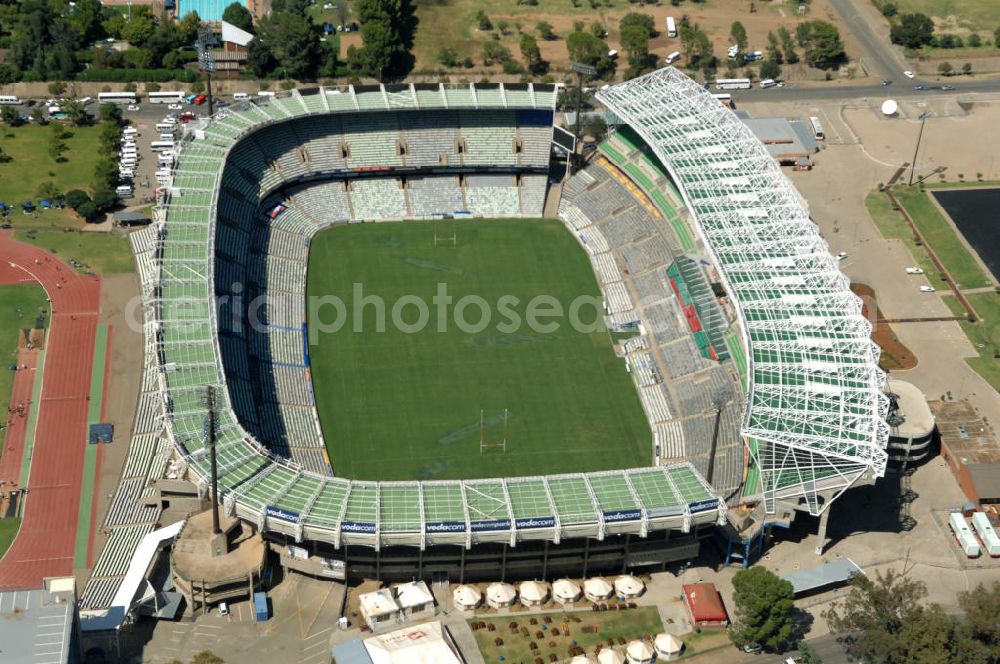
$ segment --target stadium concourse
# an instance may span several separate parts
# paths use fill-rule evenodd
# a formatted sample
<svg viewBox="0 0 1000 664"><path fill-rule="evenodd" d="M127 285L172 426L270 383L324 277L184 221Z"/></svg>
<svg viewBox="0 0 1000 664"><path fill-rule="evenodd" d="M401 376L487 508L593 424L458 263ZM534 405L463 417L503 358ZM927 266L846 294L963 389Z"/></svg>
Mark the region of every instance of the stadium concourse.
<svg viewBox="0 0 1000 664"><path fill-rule="evenodd" d="M209 119L187 125L169 185L162 190L153 227L133 241L146 305L148 428L136 433L135 485L155 502L155 475L187 480L206 491L210 461L204 438L205 386L218 387L217 436L220 499L228 512L251 522L276 543L311 542L312 551L345 564L347 548L375 562L365 570L383 574L379 551L409 547L418 552L445 544L464 551L485 550L490 569L517 549L549 559L549 544L577 542L585 571L593 543L618 542L612 565L625 566L639 537L662 547L647 559L659 564L697 554L697 539L725 520L728 501L801 497L815 514L829 504L819 494L841 490L865 473L883 473L885 436L880 378L859 307L794 193L765 151L712 96L672 69L602 91L601 99L627 122L602 145L597 159L558 188L548 188L556 88L536 85L416 85L322 88L234 104ZM605 299L608 326L623 338L618 344L654 433L648 467L564 475L425 482L368 482L335 476L336 460L327 458L312 395L305 335L305 274L310 237L332 224L438 217L538 217L556 194L560 217L588 253ZM268 294L262 327L245 327L247 301ZM766 224L778 229L780 239L765 237Z"/></svg>

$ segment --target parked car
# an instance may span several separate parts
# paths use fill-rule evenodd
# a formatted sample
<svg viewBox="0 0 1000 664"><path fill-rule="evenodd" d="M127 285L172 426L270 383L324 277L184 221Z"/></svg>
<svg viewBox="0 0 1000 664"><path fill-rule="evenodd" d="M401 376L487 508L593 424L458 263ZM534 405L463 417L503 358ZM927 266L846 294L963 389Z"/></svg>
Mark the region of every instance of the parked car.
<svg viewBox="0 0 1000 664"><path fill-rule="evenodd" d="M928 293L932 293L936 291L937 290L933 287L928 285L923 285L919 287L920 292Z"/></svg>
<svg viewBox="0 0 1000 664"><path fill-rule="evenodd" d="M927 86L923 84L919 84L914 86L914 89L920 91L927 90Z"/></svg>
<svg viewBox="0 0 1000 664"><path fill-rule="evenodd" d="M836 254L836 258L838 261L842 261L846 259L848 257L848 253L845 251L843 251Z"/></svg>
<svg viewBox="0 0 1000 664"><path fill-rule="evenodd" d="M180 110L184 107L180 104L176 103L173 103L169 104L168 109L173 110Z"/></svg>
<svg viewBox="0 0 1000 664"><path fill-rule="evenodd" d="M955 86L943 85L940 88L940 90L945 91L951 91L955 90Z"/></svg>
<svg viewBox="0 0 1000 664"><path fill-rule="evenodd" d="M908 274L915 275L919 275L925 272L919 267L907 267L904 271Z"/></svg>
<svg viewBox="0 0 1000 664"><path fill-rule="evenodd" d="M230 612L229 613L229 608L227 602L220 602L219 607L219 614L222 616L228 616Z"/></svg>
<svg viewBox="0 0 1000 664"><path fill-rule="evenodd" d="M910 71L911 70L907 70L902 73L908 78L913 79L915 76L914 72Z"/></svg>
<svg viewBox="0 0 1000 664"><path fill-rule="evenodd" d="M134 112L140 110L140 106L137 104L131 104L126 107L128 112L129 111Z"/></svg>
<svg viewBox="0 0 1000 664"><path fill-rule="evenodd" d="M883 86L887 86L892 84L892 81L888 79L884 79L881 83Z"/></svg>

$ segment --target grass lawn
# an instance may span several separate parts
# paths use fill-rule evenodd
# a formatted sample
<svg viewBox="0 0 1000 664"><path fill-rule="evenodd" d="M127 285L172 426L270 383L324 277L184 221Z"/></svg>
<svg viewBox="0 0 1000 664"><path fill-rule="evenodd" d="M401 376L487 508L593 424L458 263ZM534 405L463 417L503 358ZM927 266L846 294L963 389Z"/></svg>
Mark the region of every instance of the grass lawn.
<svg viewBox="0 0 1000 664"><path fill-rule="evenodd" d="M16 518L0 519L0 557L1 559L16 536L20 523L20 519Z"/></svg>
<svg viewBox="0 0 1000 664"><path fill-rule="evenodd" d="M917 265L922 268L931 283L939 282L943 283L943 275L937 270L924 249L918 242L901 214L893 208L883 192L876 190L869 193L865 200L865 204L870 216L882 235L887 239L898 239L903 241L909 250Z"/></svg>
<svg viewBox="0 0 1000 664"><path fill-rule="evenodd" d="M894 188L893 192L897 199L909 213L927 241L961 289L977 288L991 285L990 281L964 243L950 221L943 216L931 199L930 194L922 191L918 187L908 188Z"/></svg>
<svg viewBox="0 0 1000 664"><path fill-rule="evenodd" d="M134 266L127 238L123 236L100 232L72 232L44 230L18 231L14 235L17 240L32 244L47 251L51 251L65 261L74 259L88 266L89 270L100 273L112 273L133 272Z"/></svg>
<svg viewBox="0 0 1000 664"><path fill-rule="evenodd" d="M66 127L73 135L64 141L69 148L64 155L67 161L58 164L49 154L49 142L53 132L51 126L38 126L31 123L14 128L0 125L0 143L5 154L12 158L10 162L0 163L0 201L10 205L17 204L23 201L38 201L36 190L41 183L52 180L62 192L75 188L89 190L98 156L99 136L100 128L96 126L84 127ZM36 218L22 214L18 208L10 218L15 227L79 226L80 222L69 209L40 211Z"/></svg>
<svg viewBox="0 0 1000 664"><path fill-rule="evenodd" d="M978 353L978 357L966 358L967 363L1000 393L1000 358L996 357L1000 352L1000 294L993 292L970 294L966 296L982 320L973 324L964 320L959 323ZM956 297L948 295L942 298L952 311L959 315L964 313Z"/></svg>
<svg viewBox="0 0 1000 664"><path fill-rule="evenodd" d="M309 352L317 406L335 472L348 478L393 480L466 478L591 471L649 464L650 431L623 361L614 356L607 330L578 332L561 316L556 332L529 328L526 315L529 300L539 295L553 296L565 311L578 295L597 298L580 310L579 320L593 322L601 301L593 272L584 251L557 220L413 222L334 227L313 238L307 287L309 297L336 295L346 304L346 322L339 331L316 335L317 319L330 326L337 315L332 306L310 316L311 336L319 336ZM405 295L415 295L427 304L429 323L417 333L406 333L391 323L393 305ZM479 330L459 329L454 317L464 296L480 296L487 304L493 320ZM353 284L361 284L365 297L380 296L387 302L385 332L376 332L376 307L368 304L359 320L354 318ZM509 409L507 450L480 454L480 413L485 414L487 442L504 438L504 409ZM453 302L444 312L445 330L438 332L439 308L433 299L442 283ZM457 246L433 244L435 229L441 235L457 234ZM472 324L480 321L480 307L468 306L461 316ZM404 322L413 324L419 312L412 303L401 310ZM523 323L511 326L505 304ZM499 301L502 296L519 298L519 302ZM353 332L362 323L364 333Z"/></svg>
<svg viewBox="0 0 1000 664"><path fill-rule="evenodd" d="M947 21L947 27L938 30L943 33L954 32L956 28L963 28L973 31L979 31L982 37L990 36L1000 22L1000 5L994 0L892 0L897 5L899 14L918 12Z"/></svg>
<svg viewBox="0 0 1000 664"><path fill-rule="evenodd" d="M34 327L40 307L47 307L46 294L39 284L18 284L16 285L0 285L0 354L0 413L6 413L9 405L15 372L9 370L10 365L15 363L17 355L17 335L21 329ZM0 441L4 440L5 430L0 435ZM0 445L0 457L5 446ZM47 314L43 324L47 326Z"/></svg>
<svg viewBox="0 0 1000 664"><path fill-rule="evenodd" d="M486 662L495 663L503 656L508 663L533 662L538 655L548 662L550 653L556 654L560 661L569 661L568 651L574 640L579 647L592 654L596 645L601 644L607 647L606 639L610 637L616 642L620 636L628 641L643 636L654 636L662 631L662 624L656 607L642 607L623 611L606 611L602 612L576 611L568 613L533 614L515 614L487 619L477 618L472 622L484 622L496 625L496 630L478 629L474 633L478 647ZM541 630L546 614L553 620L546 627L544 639L535 639L535 632ZM509 628L511 621L530 630L526 637L519 631L514 635ZM596 633L586 633L583 628L597 627ZM532 617L538 619L538 625L530 625L528 620ZM538 646L538 651L532 651L529 645L534 641ZM560 629L560 636L552 636L552 628ZM495 642L497 638L503 639L503 645L497 646ZM565 634L564 624L569 626L569 635ZM572 617L578 618L581 622L573 622Z"/></svg>

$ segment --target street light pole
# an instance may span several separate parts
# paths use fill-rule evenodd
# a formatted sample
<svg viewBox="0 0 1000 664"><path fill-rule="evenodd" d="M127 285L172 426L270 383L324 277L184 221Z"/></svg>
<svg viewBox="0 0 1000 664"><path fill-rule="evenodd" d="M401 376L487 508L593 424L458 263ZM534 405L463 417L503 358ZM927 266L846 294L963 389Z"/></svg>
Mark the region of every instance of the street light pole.
<svg viewBox="0 0 1000 664"><path fill-rule="evenodd" d="M926 119L932 114L928 111L921 114L919 118L921 122L913 158L911 165L911 169L908 186L913 186L917 157L918 152Z"/></svg>

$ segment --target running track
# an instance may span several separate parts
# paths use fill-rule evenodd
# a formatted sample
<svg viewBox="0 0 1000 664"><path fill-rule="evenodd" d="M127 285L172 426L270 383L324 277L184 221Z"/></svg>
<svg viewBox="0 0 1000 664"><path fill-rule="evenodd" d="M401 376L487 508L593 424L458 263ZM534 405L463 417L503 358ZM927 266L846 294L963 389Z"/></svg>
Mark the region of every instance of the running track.
<svg viewBox="0 0 1000 664"><path fill-rule="evenodd" d="M99 309L100 278L81 275L46 251L14 240L10 231L0 231L0 283L23 283L28 276L42 284L51 301L50 321L46 344L46 357L40 403L30 405L39 409L34 449L22 522L15 540L0 563L0 590L42 587L43 577L72 575L87 429L88 403Z"/></svg>

